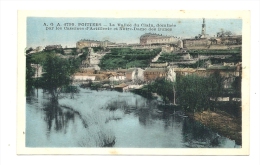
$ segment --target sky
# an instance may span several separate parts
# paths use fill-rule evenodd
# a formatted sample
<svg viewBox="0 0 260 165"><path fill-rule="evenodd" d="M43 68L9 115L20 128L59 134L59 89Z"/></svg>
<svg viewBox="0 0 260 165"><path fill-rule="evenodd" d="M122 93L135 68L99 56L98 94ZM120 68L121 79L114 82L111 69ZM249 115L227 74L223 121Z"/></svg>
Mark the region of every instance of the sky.
<svg viewBox="0 0 260 165"><path fill-rule="evenodd" d="M164 35L173 36L184 38L193 38L201 33L202 22L202 18L193 19L161 18L86 18L71 18L45 17L27 17L27 47L34 47L40 46L44 47L48 45L61 44L64 48L65 46L72 47L76 47L76 42L82 39L98 40L100 41L104 40L108 40L112 42L121 43L139 43L140 36L146 33L155 33ZM213 37L218 32L222 29L226 31L230 31L238 35L242 33L242 19L205 19L206 23L206 33ZM100 26L97 27L111 28L113 30L93 30L85 29L86 27L91 28L96 26L78 26L79 23L96 23ZM138 24L139 26L135 28L147 28L144 30L114 30L115 27L119 27L117 23L123 24L127 24L131 26L123 26L125 27L134 28L134 24ZM167 24L174 25L169 29L172 31L158 31L157 23L158 24L168 25ZM80 27L84 29L80 30L65 30L64 27L71 27L75 28ZM154 27L152 31L147 27L140 26L145 24L153 24ZM73 26L65 26L65 23L73 23ZM56 30L55 31L56 27L63 29L61 30ZM110 26L110 24L114 24L116 26ZM52 26L54 30L49 30ZM46 28L50 28L47 31Z"/></svg>

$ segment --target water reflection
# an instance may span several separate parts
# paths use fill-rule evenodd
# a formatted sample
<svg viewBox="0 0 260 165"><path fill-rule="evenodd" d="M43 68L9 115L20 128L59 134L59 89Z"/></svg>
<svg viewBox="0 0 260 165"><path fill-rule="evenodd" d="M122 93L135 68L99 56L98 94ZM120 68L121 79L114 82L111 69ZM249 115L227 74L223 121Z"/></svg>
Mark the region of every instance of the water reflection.
<svg viewBox="0 0 260 165"><path fill-rule="evenodd" d="M61 109L57 101L53 101L51 100L46 103L44 103L43 108L43 110L45 114L44 121L46 121L47 127L47 135L49 136L50 133L53 128L56 132L60 131L64 131L64 133L67 133L67 130L69 121L72 121L74 124L75 114L74 112L68 111L65 109Z"/></svg>
<svg viewBox="0 0 260 165"><path fill-rule="evenodd" d="M143 147L148 148L152 147L169 148L189 148L234 147L235 143L227 138L222 137L200 124L190 119L179 116L174 113L175 109L171 110L165 110L156 104L158 103L153 100L148 100L132 93L122 93L111 91L91 91L83 89L72 99L68 96L64 95L57 101L51 101L47 95L41 92L37 95L32 95L27 100L26 129L26 145L36 147L40 146L61 147Z"/></svg>

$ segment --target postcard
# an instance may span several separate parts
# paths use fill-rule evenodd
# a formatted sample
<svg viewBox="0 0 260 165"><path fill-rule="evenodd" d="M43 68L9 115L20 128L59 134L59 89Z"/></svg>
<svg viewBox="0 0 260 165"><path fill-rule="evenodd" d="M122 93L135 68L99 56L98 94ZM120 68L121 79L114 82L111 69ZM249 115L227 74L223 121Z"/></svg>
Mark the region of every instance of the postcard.
<svg viewBox="0 0 260 165"><path fill-rule="evenodd" d="M249 61L250 49L250 11L244 11L136 11L114 11L18 11L18 82L17 133L17 154L68 154L115 155L249 155L249 78L250 65Z"/></svg>

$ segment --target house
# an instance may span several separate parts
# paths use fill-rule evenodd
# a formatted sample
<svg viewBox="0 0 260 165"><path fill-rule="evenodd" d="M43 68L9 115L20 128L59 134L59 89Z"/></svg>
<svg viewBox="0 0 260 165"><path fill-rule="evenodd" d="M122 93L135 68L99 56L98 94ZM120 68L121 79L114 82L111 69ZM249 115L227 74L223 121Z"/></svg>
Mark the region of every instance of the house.
<svg viewBox="0 0 260 165"><path fill-rule="evenodd" d="M79 81L85 81L89 80L93 81L97 78L96 77L95 75L90 75L86 73L78 73L74 74L74 80Z"/></svg>
<svg viewBox="0 0 260 165"><path fill-rule="evenodd" d="M126 80L131 81L136 81L140 80L143 81L144 79L144 70L140 68L130 68L132 69L128 69L125 73L126 77Z"/></svg>
<svg viewBox="0 0 260 165"><path fill-rule="evenodd" d="M112 74L109 78L110 81L123 81L127 78L126 77L124 74L116 73L117 74Z"/></svg>
<svg viewBox="0 0 260 165"><path fill-rule="evenodd" d="M186 48L190 48L198 46L207 46L211 43L210 42L209 40L205 38L195 39L191 38L193 39L184 39L183 42L183 47Z"/></svg>
<svg viewBox="0 0 260 165"><path fill-rule="evenodd" d="M196 69L190 68L175 68L174 71L176 74L176 76L182 76L191 75L195 73L196 71Z"/></svg>
<svg viewBox="0 0 260 165"><path fill-rule="evenodd" d="M151 33L146 33L140 36L140 45L151 45L158 44L156 45L161 44L173 44L177 46L178 47L183 47L183 44L181 40L173 36L166 36L161 34Z"/></svg>
<svg viewBox="0 0 260 165"><path fill-rule="evenodd" d="M168 69L166 68L147 68L144 72L144 81L152 81L157 79L158 78L162 78L167 76Z"/></svg>

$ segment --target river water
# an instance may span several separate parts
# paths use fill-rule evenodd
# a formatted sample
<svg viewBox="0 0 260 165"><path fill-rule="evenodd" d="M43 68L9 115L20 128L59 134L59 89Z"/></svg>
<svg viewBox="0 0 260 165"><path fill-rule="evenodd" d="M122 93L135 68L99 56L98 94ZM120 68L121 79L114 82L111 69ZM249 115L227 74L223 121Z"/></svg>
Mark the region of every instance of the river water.
<svg viewBox="0 0 260 165"><path fill-rule="evenodd" d="M61 94L58 102L51 101L49 95L40 90L27 98L26 105L26 147L104 147L127 148L231 148L238 147L233 140L220 136L216 133L187 117L180 116L175 114L171 111L165 111L157 107L157 102L146 99L138 95L128 92L104 91L97 91L85 89L80 89L79 93L73 95L69 94Z"/></svg>

